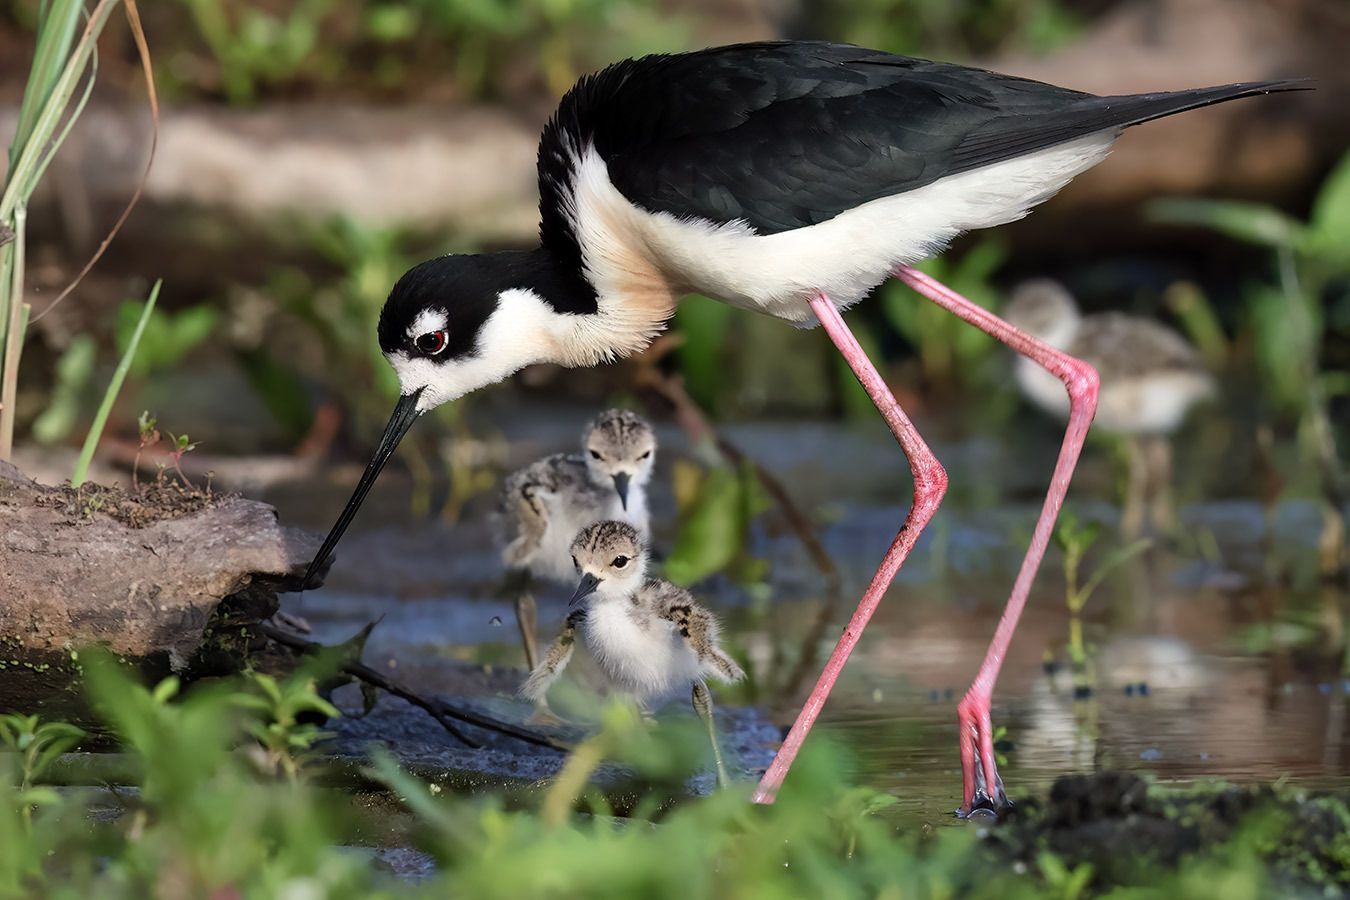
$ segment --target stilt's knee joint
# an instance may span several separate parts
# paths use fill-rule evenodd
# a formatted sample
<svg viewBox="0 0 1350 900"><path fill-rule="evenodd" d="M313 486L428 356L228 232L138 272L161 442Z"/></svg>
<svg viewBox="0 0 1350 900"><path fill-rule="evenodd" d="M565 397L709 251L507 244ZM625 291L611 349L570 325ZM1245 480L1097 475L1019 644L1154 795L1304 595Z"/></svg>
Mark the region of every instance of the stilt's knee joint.
<svg viewBox="0 0 1350 900"><path fill-rule="evenodd" d="M1072 359L1064 376L1064 380L1072 406L1076 407L1081 404L1085 404L1095 409L1100 387L1100 376L1095 367L1081 360Z"/></svg>
<svg viewBox="0 0 1350 900"><path fill-rule="evenodd" d="M923 465L917 468L914 473L916 495L923 497L934 502L940 501L944 496L948 487L948 476L946 470L936 458L932 458Z"/></svg>

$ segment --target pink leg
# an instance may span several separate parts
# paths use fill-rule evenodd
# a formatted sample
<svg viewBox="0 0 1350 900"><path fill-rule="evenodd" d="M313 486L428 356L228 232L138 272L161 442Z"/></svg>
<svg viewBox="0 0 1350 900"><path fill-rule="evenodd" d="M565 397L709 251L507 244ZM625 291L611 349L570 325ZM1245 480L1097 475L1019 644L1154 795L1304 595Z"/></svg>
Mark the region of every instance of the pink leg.
<svg viewBox="0 0 1350 900"><path fill-rule="evenodd" d="M1067 429L1044 504L1003 614L975 680L958 707L963 775L963 815L978 809L997 809L1006 803L995 764L990 707L995 683L1036 573L1044 555L1096 408L1099 378L1094 368L1020 331L931 278L910 267L902 265L894 274L918 293L1038 363L1065 383L1071 405Z"/></svg>
<svg viewBox="0 0 1350 900"><path fill-rule="evenodd" d="M850 654L893 578L937 508L946 490L947 478L945 471L924 442L869 360L831 301L822 293L810 300L812 309L895 435L910 464L914 482L913 506L890 547L794 724L760 783L754 797L756 803L771 803Z"/></svg>

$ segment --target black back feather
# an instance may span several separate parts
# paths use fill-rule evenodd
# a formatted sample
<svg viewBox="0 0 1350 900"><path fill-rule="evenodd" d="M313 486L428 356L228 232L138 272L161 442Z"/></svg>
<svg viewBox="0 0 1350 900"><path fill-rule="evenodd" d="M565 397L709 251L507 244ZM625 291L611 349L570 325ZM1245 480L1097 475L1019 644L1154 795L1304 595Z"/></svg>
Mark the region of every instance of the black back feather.
<svg viewBox="0 0 1350 900"><path fill-rule="evenodd" d="M1103 97L982 70L830 43L770 41L623 61L582 79L566 94L544 132L539 149L542 239L552 252L580 267L580 255L565 208L574 153L591 143L607 165L611 182L631 201L648 210L720 222L743 220L765 235L816 224L869 201L916 189L942 178L1041 150L1098 131L1121 128L1181 111L1249 95L1305 87L1298 82L1262 82L1166 93Z"/></svg>

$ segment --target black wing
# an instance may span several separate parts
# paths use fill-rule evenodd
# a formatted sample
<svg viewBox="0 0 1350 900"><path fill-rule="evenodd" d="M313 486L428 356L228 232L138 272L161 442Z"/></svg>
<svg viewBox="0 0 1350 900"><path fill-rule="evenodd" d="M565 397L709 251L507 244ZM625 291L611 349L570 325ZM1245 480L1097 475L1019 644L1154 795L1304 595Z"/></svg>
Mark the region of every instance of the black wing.
<svg viewBox="0 0 1350 900"><path fill-rule="evenodd" d="M765 235L819 223L865 202L914 189L947 176L1023 155L1099 130L1117 128L1226 99L1292 87L1287 83L1244 84L1171 93L1102 97L991 72L830 43L776 42L734 45L689 53L622 61L582 80L565 96L539 145L544 241L569 239L555 202L567 143L580 147L590 140L607 164L612 182L628 199L646 209L718 221L743 220Z"/></svg>

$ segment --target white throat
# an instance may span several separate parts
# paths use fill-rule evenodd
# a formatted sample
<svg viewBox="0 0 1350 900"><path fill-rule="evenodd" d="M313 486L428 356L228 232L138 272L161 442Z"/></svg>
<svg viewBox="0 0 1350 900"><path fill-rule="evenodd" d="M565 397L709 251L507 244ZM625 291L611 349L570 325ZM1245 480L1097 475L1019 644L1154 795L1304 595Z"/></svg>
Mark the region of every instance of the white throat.
<svg viewBox="0 0 1350 900"><path fill-rule="evenodd" d="M476 347L461 358L439 361L434 358L412 357L402 351L386 354L399 379L402 393L408 395L421 388L423 392L418 404L419 412L424 412L478 389L498 382L530 364L557 360L566 342L570 317L557 313L532 290L517 288L504 291L498 296L498 306L480 328Z"/></svg>

